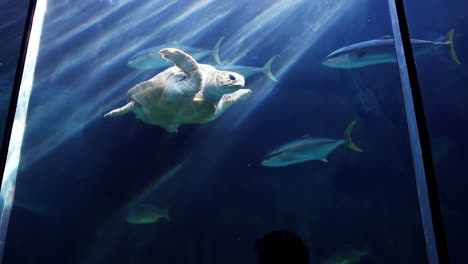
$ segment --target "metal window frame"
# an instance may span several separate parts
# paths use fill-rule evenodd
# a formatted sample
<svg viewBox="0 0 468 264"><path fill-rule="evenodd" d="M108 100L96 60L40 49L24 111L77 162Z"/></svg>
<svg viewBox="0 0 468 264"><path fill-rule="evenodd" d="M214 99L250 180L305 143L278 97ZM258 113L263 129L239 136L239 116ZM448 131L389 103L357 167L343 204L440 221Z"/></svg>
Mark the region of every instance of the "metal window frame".
<svg viewBox="0 0 468 264"><path fill-rule="evenodd" d="M26 57L26 54L29 42L32 26L33 19L36 7L37 0L30 0L30 4L28 10L20 51L17 63L17 67L13 86L10 98L10 102L8 110L7 117L5 125L4 134L0 151L0 170L2 173L0 176L0 183L3 178L3 172L5 169L5 165L7 157L11 134L15 116L20 88L21 82L23 75Z"/></svg>
<svg viewBox="0 0 468 264"><path fill-rule="evenodd" d="M27 83L32 82L32 73L36 65L27 65L26 61L31 59L36 60L38 54L28 54L28 48L31 48L31 36L33 33L33 27L42 26L42 19L38 25L33 25L38 23L36 17L37 0L30 0L25 24L21 46L18 59L14 82L11 93L10 100L0 152L0 178L1 182L0 199L0 263L3 262L4 249L10 214L14 196L16 180L16 175L18 166L21 144L15 145L18 140L22 141L27 109L27 105L29 101L30 89L26 89L26 92L22 92L22 87ZM19 101L24 102L26 99L26 106L17 107ZM40 0L45 4L46 0Z"/></svg>
<svg viewBox="0 0 468 264"><path fill-rule="evenodd" d="M414 166L420 211L426 244L426 252L429 264L449 263L449 257L444 227L437 182L435 172L432 156L428 131L423 104L422 94L419 85L417 73L404 6L404 0L388 0L392 26L394 43L404 100L405 110L410 140Z"/></svg>

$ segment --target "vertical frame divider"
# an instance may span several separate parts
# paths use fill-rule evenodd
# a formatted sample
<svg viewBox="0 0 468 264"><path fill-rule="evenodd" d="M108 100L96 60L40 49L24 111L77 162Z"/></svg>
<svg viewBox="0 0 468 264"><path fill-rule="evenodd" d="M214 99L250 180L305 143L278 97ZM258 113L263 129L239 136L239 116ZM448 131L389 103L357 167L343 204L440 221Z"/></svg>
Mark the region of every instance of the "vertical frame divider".
<svg viewBox="0 0 468 264"><path fill-rule="evenodd" d="M422 221L428 260L428 264L449 263L449 258L438 191L438 187L432 157L428 130L424 112L422 95L419 85L417 73L406 16L404 6L403 0L388 0L395 46L395 49L403 94L406 117L411 145L420 210Z"/></svg>

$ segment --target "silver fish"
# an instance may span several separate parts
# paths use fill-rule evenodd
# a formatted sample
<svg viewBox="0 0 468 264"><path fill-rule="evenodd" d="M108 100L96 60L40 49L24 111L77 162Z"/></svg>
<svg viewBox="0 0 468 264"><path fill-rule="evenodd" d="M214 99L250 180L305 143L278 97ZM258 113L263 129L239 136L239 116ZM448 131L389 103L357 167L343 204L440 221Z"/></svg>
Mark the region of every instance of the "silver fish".
<svg viewBox="0 0 468 264"><path fill-rule="evenodd" d="M396 62L395 49L393 38L390 36L386 36L378 39L366 41L341 48L333 52L324 58L322 62L325 66L336 68L355 68L384 63L391 63ZM449 53L453 60L458 64L460 64L455 52L453 44L454 28L447 33L445 41L432 41L411 39L411 42L415 56L418 56L432 53L442 48L448 48Z"/></svg>
<svg viewBox="0 0 468 264"><path fill-rule="evenodd" d="M219 58L219 48L224 38L224 36L218 40L213 50L201 49L182 45L175 42L171 42L161 45L149 48L141 51L132 56L128 61L128 66L134 68L147 70L152 69L166 68L174 66L173 62L168 61L162 57L159 53L161 49L170 47L179 49L191 55L197 61L210 55L212 55L215 60L218 64L222 64Z"/></svg>
<svg viewBox="0 0 468 264"><path fill-rule="evenodd" d="M345 144L347 146L351 149L360 152L364 151L352 143L351 134L352 130L356 123L354 120L346 129L344 139L339 140L318 138L303 138L290 142L275 149L268 154L266 156L262 163L263 166L278 167L286 166L311 160L319 160L327 162L327 155L341 145Z"/></svg>
<svg viewBox="0 0 468 264"><path fill-rule="evenodd" d="M271 71L271 65L273 62L278 56L279 55L275 55L266 62L263 67L257 67L238 65L233 64L215 65L214 66L216 69L226 71L230 71L238 73L242 75L246 78L251 76L257 73L263 73L269 78L274 81L278 81Z"/></svg>

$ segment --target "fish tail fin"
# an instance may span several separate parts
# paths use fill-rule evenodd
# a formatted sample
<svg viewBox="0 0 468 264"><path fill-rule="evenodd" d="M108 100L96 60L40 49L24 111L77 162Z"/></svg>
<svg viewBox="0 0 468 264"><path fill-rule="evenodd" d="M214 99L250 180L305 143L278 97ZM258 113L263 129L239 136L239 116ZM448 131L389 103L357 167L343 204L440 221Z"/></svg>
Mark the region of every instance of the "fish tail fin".
<svg viewBox="0 0 468 264"><path fill-rule="evenodd" d="M353 150L358 152L362 152L363 150L361 149L352 142L351 134L354 127L356 123L356 120L354 120L347 128L345 131L344 137L345 137L344 139L346 146Z"/></svg>
<svg viewBox="0 0 468 264"><path fill-rule="evenodd" d="M457 57L456 53L455 52L453 43L454 33L454 29L451 29L447 34L445 39L447 46L449 50L449 53L452 58L457 64L461 64L461 63Z"/></svg>
<svg viewBox="0 0 468 264"><path fill-rule="evenodd" d="M226 36L222 36L218 41L214 47L213 50L213 57L216 62L220 65L224 65L223 64L220 59L219 56L219 48L222 42L225 37Z"/></svg>
<svg viewBox="0 0 468 264"><path fill-rule="evenodd" d="M266 76L272 80L276 82L278 81L276 77L275 77L271 71L271 65L273 62L278 56L279 55L275 55L267 61L263 67L263 70Z"/></svg>

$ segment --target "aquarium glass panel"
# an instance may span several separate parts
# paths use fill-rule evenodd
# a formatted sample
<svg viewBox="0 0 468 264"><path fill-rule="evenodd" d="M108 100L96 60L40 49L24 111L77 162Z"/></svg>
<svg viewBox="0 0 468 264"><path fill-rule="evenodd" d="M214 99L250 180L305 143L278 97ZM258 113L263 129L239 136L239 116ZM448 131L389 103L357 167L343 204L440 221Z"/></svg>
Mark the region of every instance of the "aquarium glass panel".
<svg viewBox="0 0 468 264"><path fill-rule="evenodd" d="M5 129L5 124L8 112L13 85L14 83L21 46L23 39L25 24L28 13L29 1L27 0L0 0L0 39L2 44L2 48L0 51L0 139L3 138L3 134Z"/></svg>
<svg viewBox="0 0 468 264"><path fill-rule="evenodd" d="M312 1L308 0L168 1L83 0L79 1L49 1L45 15L16 184L16 193L6 241L3 263L131 264L158 263L268 263L271 258L288 263L426 263L426 252L398 71L395 61L388 7L385 1L355 0Z"/></svg>
<svg viewBox="0 0 468 264"><path fill-rule="evenodd" d="M468 200L466 193L468 182L466 175L468 150L468 141L466 137L468 130L468 119L466 102L468 98L468 91L465 87L468 80L468 70L466 63L468 52L465 47L468 42L468 11L465 7L467 2L457 0L448 2L439 0L425 1L425 8L421 9L420 4L410 1L405 1L405 5L413 47L420 86L423 98L433 158L437 179L445 228L451 263L465 263L468 256L466 249L466 238L468 234Z"/></svg>

